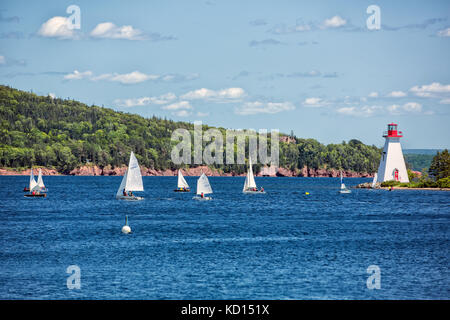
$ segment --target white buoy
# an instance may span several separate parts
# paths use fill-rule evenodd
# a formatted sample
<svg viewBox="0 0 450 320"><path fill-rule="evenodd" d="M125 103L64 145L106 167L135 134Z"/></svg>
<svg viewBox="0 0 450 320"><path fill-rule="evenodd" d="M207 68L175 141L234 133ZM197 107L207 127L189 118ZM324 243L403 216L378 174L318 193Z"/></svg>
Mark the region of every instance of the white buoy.
<svg viewBox="0 0 450 320"><path fill-rule="evenodd" d="M123 232L121 233L127 234L131 233L131 229L129 225L128 224L128 218L126 215L126 222L124 226L123 226L121 231Z"/></svg>

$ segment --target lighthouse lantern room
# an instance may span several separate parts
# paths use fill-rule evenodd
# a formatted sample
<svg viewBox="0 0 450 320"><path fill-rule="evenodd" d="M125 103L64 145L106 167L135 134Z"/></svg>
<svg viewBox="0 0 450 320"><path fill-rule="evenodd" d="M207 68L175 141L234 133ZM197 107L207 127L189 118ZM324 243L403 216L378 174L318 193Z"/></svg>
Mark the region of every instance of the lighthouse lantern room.
<svg viewBox="0 0 450 320"><path fill-rule="evenodd" d="M408 176L404 159L400 142L400 138L403 137L402 132L398 130L398 124L392 123L388 125L388 130L384 132L383 136L385 139L385 143L378 170L377 178L377 182L381 182L393 180L403 182L409 182Z"/></svg>

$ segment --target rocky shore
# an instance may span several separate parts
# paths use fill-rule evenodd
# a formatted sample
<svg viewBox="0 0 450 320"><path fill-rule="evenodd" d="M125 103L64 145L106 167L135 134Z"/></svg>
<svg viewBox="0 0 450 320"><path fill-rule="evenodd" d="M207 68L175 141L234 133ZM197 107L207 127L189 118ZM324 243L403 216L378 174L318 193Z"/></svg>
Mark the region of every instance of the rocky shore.
<svg viewBox="0 0 450 320"><path fill-rule="evenodd" d="M363 188L371 189L380 189L381 187L381 183L379 182L376 183L374 187L375 188L372 188L372 183L370 182L365 182L367 183L363 183L359 184L353 188L361 188L365 189Z"/></svg>
<svg viewBox="0 0 450 320"><path fill-rule="evenodd" d="M18 171L10 169L0 168L0 176L3 175L30 175L30 173L31 169L27 169L22 171ZM42 167L41 169L42 171L42 175L46 176L50 176L61 175L58 171L54 169L50 169ZM38 172L37 172L35 168L34 174L37 175Z"/></svg>
<svg viewBox="0 0 450 320"><path fill-rule="evenodd" d="M284 168L271 168L271 170L261 170L261 172L255 173L255 176L284 177L339 177L340 173L339 170L333 169L316 169L305 167L300 170L295 170L295 171ZM111 166L102 167L96 166L81 166L70 171L67 175L84 176L123 176L127 168L126 166L112 168ZM245 173L241 174L233 173L225 173L207 166L200 166L191 168L182 169L183 175L188 176L200 176L203 171L208 176L245 176ZM143 167L141 167L141 172L143 176L177 176L177 170L159 170ZM30 175L30 168L22 171L17 171L10 169L0 168L0 175ZM343 177L373 177L373 174L365 172L343 171ZM43 176L54 175L63 175L63 174L54 169L42 168L41 167Z"/></svg>

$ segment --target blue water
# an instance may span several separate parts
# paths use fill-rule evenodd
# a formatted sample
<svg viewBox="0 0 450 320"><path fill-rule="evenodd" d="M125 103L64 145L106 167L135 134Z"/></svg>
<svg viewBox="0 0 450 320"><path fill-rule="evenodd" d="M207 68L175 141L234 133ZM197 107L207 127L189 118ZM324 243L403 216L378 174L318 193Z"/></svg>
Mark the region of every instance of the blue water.
<svg viewBox="0 0 450 320"><path fill-rule="evenodd" d="M450 299L449 250L450 192L399 190L394 191L353 189L351 194L338 195L339 178L256 178L257 185L264 187L268 194L246 195L241 193L244 177L212 177L213 201L192 201L193 193L173 193L177 177L144 177L144 201L134 202L118 201L113 199L122 177L43 177L50 193L46 199L26 199L21 191L28 181L28 177L4 177L0 178L0 299L432 299ZM77 264L81 271L81 289L68 290L66 267ZM381 271L381 289L368 290L366 282L369 275L366 270L371 265L378 265ZM126 214L133 234L125 235L121 233ZM349 187L370 180L354 178L345 181ZM186 177L189 184L195 188L196 177Z"/></svg>

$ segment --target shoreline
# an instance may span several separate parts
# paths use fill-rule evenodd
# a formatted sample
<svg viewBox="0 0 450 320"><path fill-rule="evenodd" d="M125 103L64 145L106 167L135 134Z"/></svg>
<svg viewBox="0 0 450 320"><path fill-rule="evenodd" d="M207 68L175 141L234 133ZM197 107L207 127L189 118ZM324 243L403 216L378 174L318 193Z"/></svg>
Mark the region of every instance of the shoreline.
<svg viewBox="0 0 450 320"><path fill-rule="evenodd" d="M432 188L428 187L424 188L419 188L413 187L415 188L405 187L400 187L394 186L396 187L393 187L392 191L399 190L423 190L440 191L450 191L450 188ZM389 190L389 187L380 187L379 189Z"/></svg>
<svg viewBox="0 0 450 320"><path fill-rule="evenodd" d="M102 168L94 165L92 166L82 166L71 170L68 174L64 174L55 169L40 167L43 176L123 176L127 170L126 166L112 168L111 166L106 166ZM260 172L255 173L255 177L339 177L339 170L333 169L316 169L305 167L300 170L291 170L280 167L271 167L270 174L266 174L264 166ZM203 172L208 176L236 176L245 177L246 173L240 173L233 172L225 173L213 168L204 165L191 168L181 169L184 176L200 176ZM163 170L159 170L143 167L141 165L141 172L142 176L178 176L178 169L173 170L169 169ZM0 168L0 176L23 176L30 175L30 169L26 169L20 171L9 168ZM366 172L343 171L344 178L370 178L374 175ZM35 171L39 169L38 167L32 169Z"/></svg>

